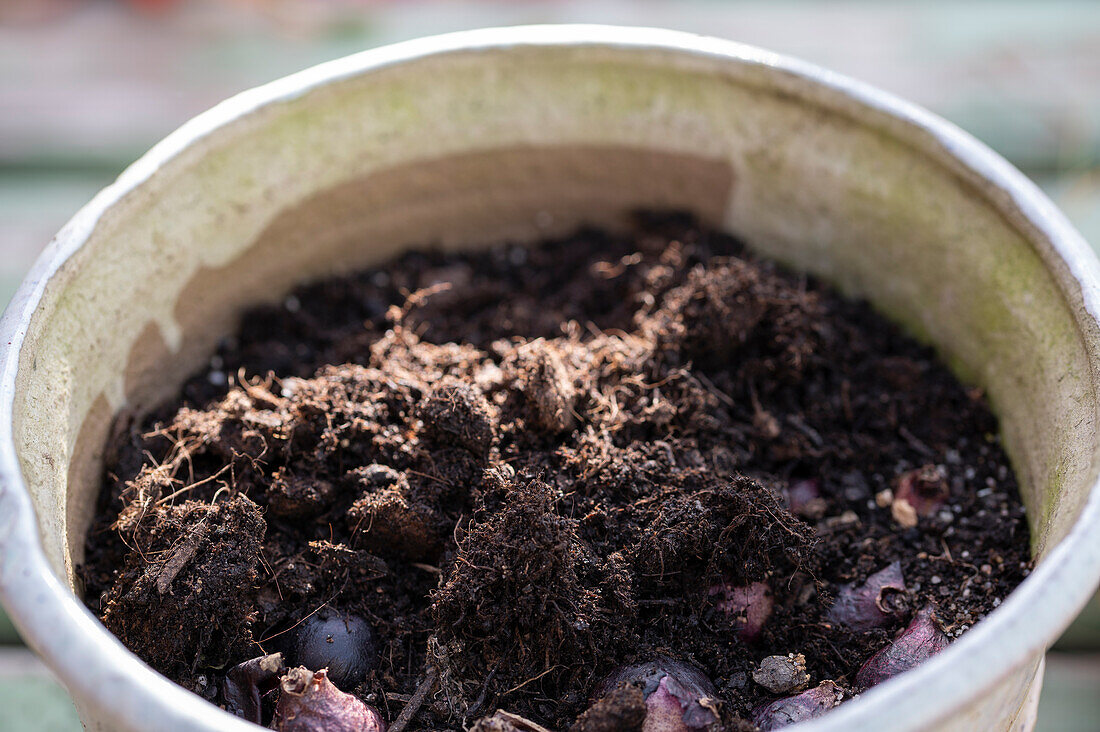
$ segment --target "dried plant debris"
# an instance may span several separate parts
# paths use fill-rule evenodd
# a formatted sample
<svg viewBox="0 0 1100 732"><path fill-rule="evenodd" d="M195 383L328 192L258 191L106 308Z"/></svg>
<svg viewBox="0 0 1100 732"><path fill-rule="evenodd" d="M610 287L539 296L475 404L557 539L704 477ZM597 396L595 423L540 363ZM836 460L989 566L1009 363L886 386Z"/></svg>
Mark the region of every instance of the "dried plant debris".
<svg viewBox="0 0 1100 732"><path fill-rule="evenodd" d="M287 671L280 681L280 693L272 725L277 732L386 732L387 726L377 709L368 705L353 695L341 691L327 677L324 669L314 673L304 667L297 667Z"/></svg>
<svg viewBox="0 0 1100 732"><path fill-rule="evenodd" d="M169 677L240 716L279 729L505 730L654 730L775 728L820 713L936 652L991 610L1029 571L1027 527L1014 480L980 392L960 386L933 356L860 304L751 255L735 240L679 216L649 214L627 235L588 231L526 248L506 244L472 253L411 252L377 270L301 288L280 305L253 310L175 402L138 421L120 422L109 446L105 485L82 572L89 605L128 647Z"/></svg>

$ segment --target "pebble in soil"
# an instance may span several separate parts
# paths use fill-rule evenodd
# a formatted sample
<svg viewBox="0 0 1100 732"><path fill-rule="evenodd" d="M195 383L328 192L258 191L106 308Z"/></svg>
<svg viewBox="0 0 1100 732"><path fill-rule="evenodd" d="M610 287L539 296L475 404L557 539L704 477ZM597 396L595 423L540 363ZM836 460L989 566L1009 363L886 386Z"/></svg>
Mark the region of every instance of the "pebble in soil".
<svg viewBox="0 0 1100 732"><path fill-rule="evenodd" d="M597 701L593 690L616 669L667 658L700 670L715 689L714 707L731 729L824 709L860 690L859 670L909 625L917 608L935 608L936 632L954 638L992 609L1028 573L1028 533L1015 482L980 391L960 386L933 356L859 302L846 301L821 284L751 256L736 240L676 215L647 215L626 235L589 231L526 248L506 244L469 254L415 251L369 272L300 288L280 305L253 310L175 402L139 419L121 418L108 448L106 480L82 571L89 605L130 648L161 672L214 702L225 704L226 671L266 653L299 654L297 640L315 617L354 618L364 650L332 676L391 723L412 697L420 700L407 729L460 730L485 716L483 727L524 724L560 729L642 725L647 698L627 683ZM270 723L278 694L249 692L244 705ZM777 683L771 658L798 659L796 677Z"/></svg>

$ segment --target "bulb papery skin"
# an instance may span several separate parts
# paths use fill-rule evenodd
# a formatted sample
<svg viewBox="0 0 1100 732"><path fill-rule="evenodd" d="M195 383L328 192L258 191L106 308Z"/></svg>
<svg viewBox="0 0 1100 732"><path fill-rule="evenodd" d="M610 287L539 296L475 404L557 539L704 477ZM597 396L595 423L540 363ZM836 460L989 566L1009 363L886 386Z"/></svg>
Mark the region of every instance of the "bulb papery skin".
<svg viewBox="0 0 1100 732"><path fill-rule="evenodd" d="M937 512L945 503L950 494L950 490L946 476L942 470L932 465L928 465L906 472L898 478L894 496L896 501L902 501L908 504L919 517L928 517Z"/></svg>
<svg viewBox="0 0 1100 732"><path fill-rule="evenodd" d="M836 602L829 612L829 619L858 631L862 631L886 625L905 612L905 599L906 587L900 563L895 561L883 569L870 576L864 583L844 585L838 589Z"/></svg>
<svg viewBox="0 0 1100 732"><path fill-rule="evenodd" d="M858 671L855 678L857 686L864 689L874 686L890 678L913 668L945 648L949 642L946 634L942 631L931 607L926 606L916 613L910 623L894 641L871 657Z"/></svg>
<svg viewBox="0 0 1100 732"><path fill-rule="evenodd" d="M844 694L833 681L825 681L815 687L797 695L786 697L756 708L753 714L753 721L762 732L768 732L821 716L840 704Z"/></svg>
<svg viewBox="0 0 1100 732"><path fill-rule="evenodd" d="M804 519L811 520L819 519L823 516L827 506L820 493L820 481L814 478L793 481L783 491L783 496L791 513Z"/></svg>
<svg viewBox="0 0 1100 732"><path fill-rule="evenodd" d="M280 697L276 707L273 728L279 732L386 732L387 724L378 711L352 695L341 691L328 678L324 670L314 673L302 666L287 671L280 683Z"/></svg>
<svg viewBox="0 0 1100 732"><path fill-rule="evenodd" d="M643 732L695 732L716 727L720 721L715 689L709 679L697 668L669 658L660 657L653 661L621 668L612 674L597 687L595 697L601 698L623 684L638 684L645 698L646 716L642 728Z"/></svg>
<svg viewBox="0 0 1100 732"><path fill-rule="evenodd" d="M227 672L223 688L226 710L256 724L261 724L262 705L261 698L264 693L273 689L278 685L278 679L286 671L281 652L250 659L239 664Z"/></svg>
<svg viewBox="0 0 1100 732"><path fill-rule="evenodd" d="M722 582L711 587L707 594L711 596L718 596L716 608L727 616L734 627L735 632L743 641L750 642L757 638L771 615L774 605L774 599L770 587L762 582L754 582L748 585L736 586L728 582Z"/></svg>

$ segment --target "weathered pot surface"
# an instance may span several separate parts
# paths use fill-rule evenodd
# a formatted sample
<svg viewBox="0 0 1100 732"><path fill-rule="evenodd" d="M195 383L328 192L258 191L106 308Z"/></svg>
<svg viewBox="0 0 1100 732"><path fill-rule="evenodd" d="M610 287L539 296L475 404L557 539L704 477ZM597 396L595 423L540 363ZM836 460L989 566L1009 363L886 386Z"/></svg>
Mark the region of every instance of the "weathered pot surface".
<svg viewBox="0 0 1100 732"><path fill-rule="evenodd" d="M248 730L249 726L157 675L121 646L84 607L73 588L97 488L104 440L115 413L145 410L167 397L210 353L243 306L280 297L296 283L383 260L408 245L435 242L452 247L562 232L584 221L614 228L636 206L685 208L742 236L761 252L823 277L871 302L937 348L962 377L984 388L998 416L1028 507L1038 568L994 613L935 658L800 730L1026 729L1033 725L1044 652L1086 602L1100 576L1100 490L1096 489L1100 359L1100 265L1089 247L1034 184L981 144L935 116L864 85L800 62L729 42L668 31L562 25L475 31L404 43L335 61L239 95L189 122L142 158L77 214L43 253L0 322L6 349L0 371L0 598L28 642L68 686L87 726L94 730Z"/></svg>

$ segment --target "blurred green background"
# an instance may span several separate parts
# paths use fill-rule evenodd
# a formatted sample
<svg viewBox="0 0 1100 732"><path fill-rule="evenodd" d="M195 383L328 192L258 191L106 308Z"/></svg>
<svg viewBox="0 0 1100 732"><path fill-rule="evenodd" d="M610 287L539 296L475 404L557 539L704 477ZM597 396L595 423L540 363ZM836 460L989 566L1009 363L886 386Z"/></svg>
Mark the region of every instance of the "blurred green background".
<svg viewBox="0 0 1100 732"><path fill-rule="evenodd" d="M804 58L879 86L932 109L982 139L1030 175L1052 196L1092 243L1100 245L1100 3L1056 1L871 2L684 0L401 0L0 0L0 302L6 302L38 253L71 214L148 147L190 117L231 94L325 60L389 42L465 28L547 22L587 22L668 27L734 39ZM1100 605L1096 600L1049 654L1037 729L1063 732L1100 730ZM0 730L76 731L81 727L66 694L20 641L14 628L0 612Z"/></svg>

